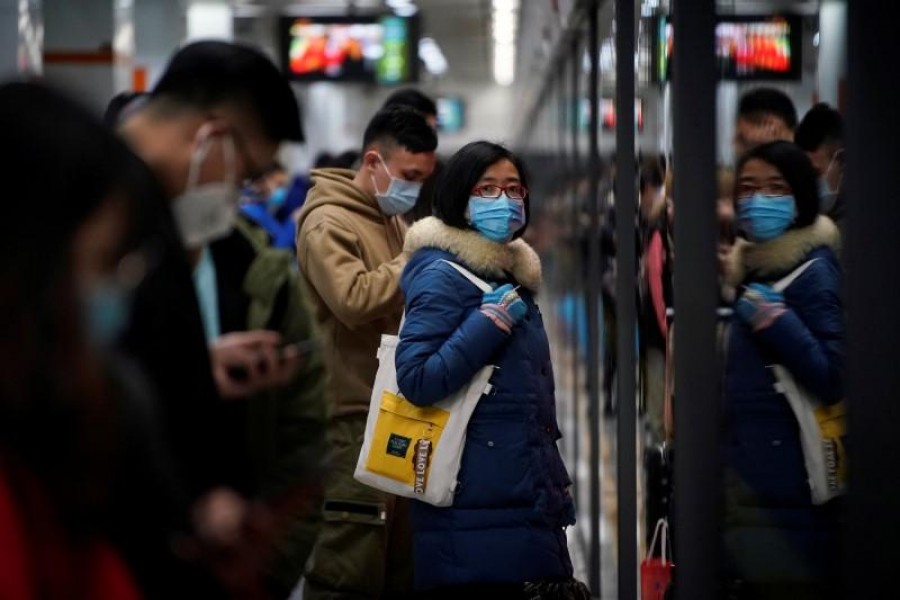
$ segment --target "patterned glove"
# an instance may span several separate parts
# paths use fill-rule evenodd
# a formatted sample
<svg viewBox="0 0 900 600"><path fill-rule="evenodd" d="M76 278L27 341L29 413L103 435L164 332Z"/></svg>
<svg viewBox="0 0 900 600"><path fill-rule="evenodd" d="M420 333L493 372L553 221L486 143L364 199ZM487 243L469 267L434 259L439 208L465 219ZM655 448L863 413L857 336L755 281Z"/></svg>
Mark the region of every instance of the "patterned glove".
<svg viewBox="0 0 900 600"><path fill-rule="evenodd" d="M481 312L490 318L499 327L506 332L510 333L514 325L522 320L527 313L527 305L519 296L512 284L505 284L490 292L485 293L483 297L483 303L480 308Z"/></svg>
<svg viewBox="0 0 900 600"><path fill-rule="evenodd" d="M749 325L755 332L764 329L770 325L785 312L784 297L782 293L776 291L770 286L759 283L752 283L746 287L744 293L735 304L735 311L739 318Z"/></svg>
<svg viewBox="0 0 900 600"><path fill-rule="evenodd" d="M505 284L489 292L484 293L482 304L500 304L505 294L514 291L514 287L510 284Z"/></svg>

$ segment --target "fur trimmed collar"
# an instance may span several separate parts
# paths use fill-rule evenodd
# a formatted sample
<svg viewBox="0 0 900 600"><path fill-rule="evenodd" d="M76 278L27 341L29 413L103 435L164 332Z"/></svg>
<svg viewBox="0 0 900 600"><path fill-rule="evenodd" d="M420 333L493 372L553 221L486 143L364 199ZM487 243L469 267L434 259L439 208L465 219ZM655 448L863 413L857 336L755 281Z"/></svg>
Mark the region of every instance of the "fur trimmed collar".
<svg viewBox="0 0 900 600"><path fill-rule="evenodd" d="M404 250L410 254L422 248L433 247L449 252L457 256L463 263L479 273L492 277L501 278L508 272L522 285L534 292L540 288L542 276L539 257L527 243L520 239L504 244L492 242L475 231L459 229L447 225L435 217L428 217L415 222L407 232Z"/></svg>
<svg viewBox="0 0 900 600"><path fill-rule="evenodd" d="M840 249L840 234L838 228L830 218L820 215L812 225L801 229L791 230L771 241L762 243L754 243L741 239L737 241L729 256L727 267L727 280L732 285L738 285L751 275L763 278L768 278L786 273L802 263L811 251L824 246L829 247L838 253Z"/></svg>

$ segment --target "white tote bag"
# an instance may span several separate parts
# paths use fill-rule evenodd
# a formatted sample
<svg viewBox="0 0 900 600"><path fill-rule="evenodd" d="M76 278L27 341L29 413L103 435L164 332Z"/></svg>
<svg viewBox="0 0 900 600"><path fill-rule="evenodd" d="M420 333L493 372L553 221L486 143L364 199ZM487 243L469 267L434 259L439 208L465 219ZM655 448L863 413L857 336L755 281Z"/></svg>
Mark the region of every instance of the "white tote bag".
<svg viewBox="0 0 900 600"><path fill-rule="evenodd" d="M452 506L465 441L468 422L481 396L491 391L489 380L495 367L488 365L479 370L467 385L447 398L427 407L418 407L403 398L396 383L395 352L400 337L392 335L383 335L378 352L379 366L373 387L364 440L353 478L362 483L388 493L416 499L437 506ZM444 260L484 292L492 291L492 287L458 264Z"/></svg>
<svg viewBox="0 0 900 600"><path fill-rule="evenodd" d="M845 402L841 401L833 405L826 405L797 382L788 369L780 365L772 365L776 380L775 389L786 398L798 422L801 446L813 503L820 505L844 493L846 489L847 467L846 453L843 440L846 435ZM803 264L786 277L772 284L775 291L782 292L813 263L814 259Z"/></svg>

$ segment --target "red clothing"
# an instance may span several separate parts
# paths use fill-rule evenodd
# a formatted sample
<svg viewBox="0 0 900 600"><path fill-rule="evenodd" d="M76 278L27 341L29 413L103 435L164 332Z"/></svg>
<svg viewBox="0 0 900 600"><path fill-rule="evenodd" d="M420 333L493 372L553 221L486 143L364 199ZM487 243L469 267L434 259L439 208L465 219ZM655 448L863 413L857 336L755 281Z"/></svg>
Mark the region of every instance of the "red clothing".
<svg viewBox="0 0 900 600"><path fill-rule="evenodd" d="M664 289L664 270L666 259L666 254L662 239L663 233L659 230L654 230L646 250L645 262L649 293L652 306L663 340L667 338L666 313L666 305Z"/></svg>
<svg viewBox="0 0 900 600"><path fill-rule="evenodd" d="M56 509L41 483L32 475L18 470L14 479L3 465L0 477L0 597L6 600L77 600L81 599L102 600L138 600L142 597L128 569L114 548L99 536L87 534L75 535L65 528ZM16 481L15 490L10 481Z"/></svg>

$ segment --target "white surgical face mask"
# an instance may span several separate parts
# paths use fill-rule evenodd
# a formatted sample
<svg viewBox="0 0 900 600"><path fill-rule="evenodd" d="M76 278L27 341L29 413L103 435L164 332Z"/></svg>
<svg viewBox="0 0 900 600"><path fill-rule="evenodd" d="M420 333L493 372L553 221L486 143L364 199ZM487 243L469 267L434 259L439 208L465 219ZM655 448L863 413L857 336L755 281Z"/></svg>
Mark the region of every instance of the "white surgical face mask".
<svg viewBox="0 0 900 600"><path fill-rule="evenodd" d="M226 236L232 231L237 212L239 190L235 182L235 148L233 138L229 135L222 138L225 169L225 178L220 181L198 184L200 170L212 144L207 127L202 127L197 134L197 146L192 155L186 190L175 199L172 207L174 216L184 243L190 249L200 248L210 242Z"/></svg>

